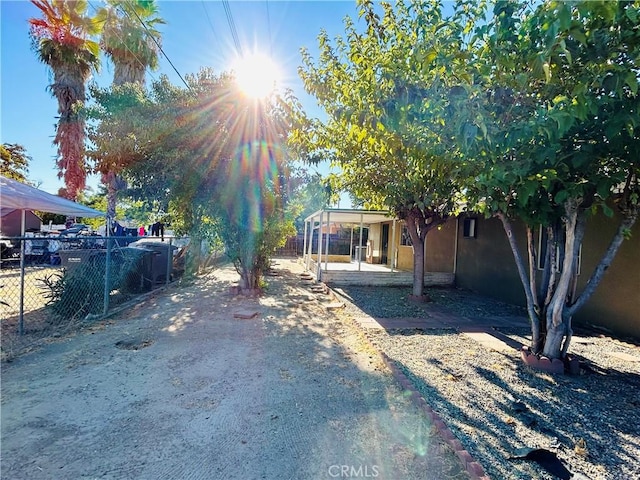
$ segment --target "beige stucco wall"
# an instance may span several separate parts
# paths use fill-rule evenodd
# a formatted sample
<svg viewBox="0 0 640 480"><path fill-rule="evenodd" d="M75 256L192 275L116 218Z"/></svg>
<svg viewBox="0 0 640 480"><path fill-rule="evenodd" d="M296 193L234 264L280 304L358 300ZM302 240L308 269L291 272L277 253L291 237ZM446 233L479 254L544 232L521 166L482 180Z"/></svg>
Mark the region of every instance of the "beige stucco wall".
<svg viewBox="0 0 640 480"><path fill-rule="evenodd" d="M453 272L454 267L455 239L456 226L454 221L450 221L432 230L426 235L425 242L425 271L434 272Z"/></svg>
<svg viewBox="0 0 640 480"><path fill-rule="evenodd" d="M425 272L445 272L449 273L453 271L453 259L455 248L455 222L450 222L428 233L425 242ZM404 271L413 271L413 247L400 245L402 230L404 222L398 221L396 225L395 245L397 250L397 269Z"/></svg>
<svg viewBox="0 0 640 480"><path fill-rule="evenodd" d="M577 321L606 326L612 330L640 338L640 223L636 223L631 233L631 237L623 242L611 266L605 273L603 279L590 300L577 315ZM581 274L579 278L579 289L582 289L608 246L616 230L619 219L616 215L613 220L601 215L587 222L582 252Z"/></svg>
<svg viewBox="0 0 640 480"><path fill-rule="evenodd" d="M426 237L425 272L453 272L456 234L456 220L459 224L457 236L458 244L456 274L456 285L514 304L525 306L525 298L522 285L515 266L515 262L502 225L498 219L486 219L476 215L476 238L464 238L463 217L449 220L441 229L432 231ZM630 239L624 241L616 257L590 300L578 313L574 321L602 326L622 335L629 335L640 339L640 222L633 227ZM578 291L582 290L609 243L620 221L617 215L611 219L601 214L588 220L582 249L581 272L578 281ZM397 269L405 271L413 271L413 247L400 245L402 222L398 221L396 227ZM526 241L524 225L515 221L514 226L517 242L526 263ZM374 241L374 261L379 262L381 226L373 225L370 230L370 236Z"/></svg>
<svg viewBox="0 0 640 480"><path fill-rule="evenodd" d="M459 222L456 282L458 286L476 291L514 304L525 305L525 298L512 253L501 223L498 219L477 219L477 238L463 238L462 218ZM621 335L629 335L640 339L640 224L636 224L632 230L631 238L624 241L616 257L604 276L594 295L578 313L574 321L578 323L589 323L605 327ZM618 218L610 219L601 214L588 220L583 243L581 273L578 280L578 291L581 291L607 247L617 227ZM525 230L522 224L515 223L514 228L521 253L526 258ZM434 255L434 249L427 248L427 255Z"/></svg>
<svg viewBox="0 0 640 480"><path fill-rule="evenodd" d="M466 288L495 297L510 303L523 305L525 300L524 293L516 270L512 252L500 221L496 219L486 220L477 216L476 225L477 233L476 238L464 238L462 216L459 220L458 237L458 247L456 277L456 284L462 288ZM523 236L518 238L521 251L526 253ZM523 226L516 224L514 228L518 231L522 231ZM449 221L455 224L456 219Z"/></svg>
<svg viewBox="0 0 640 480"><path fill-rule="evenodd" d="M413 246L405 246L399 245L397 248L397 269L404 271L413 271Z"/></svg>

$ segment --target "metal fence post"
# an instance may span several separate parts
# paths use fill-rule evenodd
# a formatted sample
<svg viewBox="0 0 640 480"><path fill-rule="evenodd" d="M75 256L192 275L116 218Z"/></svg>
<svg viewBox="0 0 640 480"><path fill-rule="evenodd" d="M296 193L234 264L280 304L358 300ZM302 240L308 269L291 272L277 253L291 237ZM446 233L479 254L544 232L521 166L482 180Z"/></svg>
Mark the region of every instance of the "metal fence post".
<svg viewBox="0 0 640 480"><path fill-rule="evenodd" d="M165 285L168 285L170 281L171 272L172 268L172 238L169 238L168 245L167 265L166 268L166 280Z"/></svg>
<svg viewBox="0 0 640 480"><path fill-rule="evenodd" d="M24 237L20 241L20 289L19 312L19 335L24 335L24 312L25 278L25 263L26 245L26 241Z"/></svg>
<svg viewBox="0 0 640 480"><path fill-rule="evenodd" d="M110 294L111 268L111 254L112 246L111 239L108 235L106 239L107 247L105 264L104 287L103 310L103 315L107 314L109 307Z"/></svg>

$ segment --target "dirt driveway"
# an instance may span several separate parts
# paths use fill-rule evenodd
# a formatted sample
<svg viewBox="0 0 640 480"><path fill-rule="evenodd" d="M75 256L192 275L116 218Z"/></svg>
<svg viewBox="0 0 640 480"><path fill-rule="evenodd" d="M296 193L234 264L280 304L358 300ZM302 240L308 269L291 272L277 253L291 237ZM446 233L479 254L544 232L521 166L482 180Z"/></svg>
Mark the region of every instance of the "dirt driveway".
<svg viewBox="0 0 640 480"><path fill-rule="evenodd" d="M300 266L289 260L280 260L266 295L259 300L242 299L226 294L237 276L231 268L221 269L185 288L170 288L130 311L2 366L1 478L14 479L85 479L90 478L137 479L314 479L332 478L449 479L468 478L456 456L435 436L428 419L408 400L355 327L337 321L321 298L312 293L299 281ZM259 313L254 319L233 318L238 311Z"/></svg>

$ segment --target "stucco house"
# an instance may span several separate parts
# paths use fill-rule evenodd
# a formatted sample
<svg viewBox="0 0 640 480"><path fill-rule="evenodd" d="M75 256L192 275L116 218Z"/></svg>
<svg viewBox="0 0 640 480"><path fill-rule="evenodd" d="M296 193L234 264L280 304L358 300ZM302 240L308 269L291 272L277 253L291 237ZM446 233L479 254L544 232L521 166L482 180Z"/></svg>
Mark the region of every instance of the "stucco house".
<svg viewBox="0 0 640 480"><path fill-rule="evenodd" d="M304 260L308 268L317 274L318 278L330 284L350 283L367 284L411 285L413 262L413 249L403 222L389 217L388 212L376 212L353 210L329 210L317 212L306 219ZM525 297L510 247L499 219L470 215L449 219L440 229L430 231L425 240L425 285L456 285L512 304L525 305ZM574 318L574 322L599 326L618 334L640 338L640 224L636 223L629 239L625 240L593 296ZM608 245L620 220L597 214L588 221L579 260L578 291L583 287ZM366 248L366 254L361 261L354 254L340 260L325 253L330 250L330 239L325 235L312 246L310 239L324 222L334 222L368 229L368 241L360 248ZM525 227L515 222L514 227L522 253L526 255ZM355 248L360 247L357 236L352 243Z"/></svg>

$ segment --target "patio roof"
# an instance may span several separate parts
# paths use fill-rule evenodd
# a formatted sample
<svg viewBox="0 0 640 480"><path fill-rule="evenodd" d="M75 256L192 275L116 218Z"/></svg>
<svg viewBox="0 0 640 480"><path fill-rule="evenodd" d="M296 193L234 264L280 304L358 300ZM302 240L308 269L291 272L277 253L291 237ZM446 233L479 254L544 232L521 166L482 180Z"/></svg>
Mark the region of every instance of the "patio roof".
<svg viewBox="0 0 640 480"><path fill-rule="evenodd" d="M322 209L324 210L319 210L308 216L305 220L305 222L310 222L315 218L318 222L322 213L323 215L323 222L327 222L327 214L329 214L329 221L333 223L352 224L360 224L361 222L365 224L372 224L390 221L394 220L389 211L373 210L344 209Z"/></svg>

